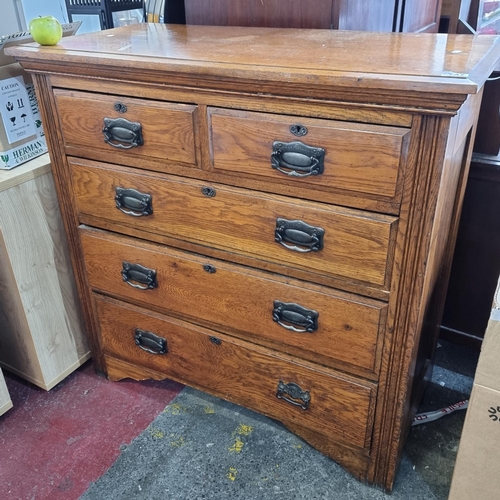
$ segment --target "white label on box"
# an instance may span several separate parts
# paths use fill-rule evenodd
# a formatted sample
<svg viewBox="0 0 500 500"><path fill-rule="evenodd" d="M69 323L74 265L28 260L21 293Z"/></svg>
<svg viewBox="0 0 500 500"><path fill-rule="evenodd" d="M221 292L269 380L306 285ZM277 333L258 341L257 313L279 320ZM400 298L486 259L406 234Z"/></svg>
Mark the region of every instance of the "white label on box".
<svg viewBox="0 0 500 500"><path fill-rule="evenodd" d="M496 308L491 310L490 320L495 321L500 321L500 308Z"/></svg>
<svg viewBox="0 0 500 500"><path fill-rule="evenodd" d="M8 170L24 163L35 157L39 156L47 151L47 147L45 137L39 137L10 150L4 151L0 151L0 170Z"/></svg>
<svg viewBox="0 0 500 500"><path fill-rule="evenodd" d="M36 135L36 129L34 124L30 101L22 75L0 81L0 114L2 118L8 141L11 144L30 137Z"/></svg>

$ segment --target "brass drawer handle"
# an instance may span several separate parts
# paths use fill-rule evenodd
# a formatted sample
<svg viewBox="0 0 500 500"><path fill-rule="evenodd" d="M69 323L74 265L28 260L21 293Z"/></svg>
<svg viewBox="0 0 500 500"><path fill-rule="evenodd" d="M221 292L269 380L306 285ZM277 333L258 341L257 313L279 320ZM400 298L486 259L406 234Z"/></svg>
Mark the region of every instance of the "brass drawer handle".
<svg viewBox="0 0 500 500"><path fill-rule="evenodd" d="M272 146L271 161L271 166L283 174L294 177L307 177L313 175L321 175L324 171L324 162L325 150L322 148L309 146L299 141L287 143L279 141L275 141Z"/></svg>
<svg viewBox="0 0 500 500"><path fill-rule="evenodd" d="M115 197L116 207L125 214L137 217L146 216L153 214L152 201L152 195L140 192L134 189L128 188L116 187L115 192Z"/></svg>
<svg viewBox="0 0 500 500"><path fill-rule="evenodd" d="M275 241L279 243L287 249L304 253L314 251L319 251L323 249L323 239L325 231L324 228L312 226L300 220L289 220L281 218L276 218Z"/></svg>
<svg viewBox="0 0 500 500"><path fill-rule="evenodd" d="M104 127L102 131L104 136L104 141L115 148L124 149L129 149L135 147L142 146L144 143L142 133L142 125L138 122L132 122L123 118L118 118L114 119L110 118L104 118Z"/></svg>
<svg viewBox="0 0 500 500"><path fill-rule="evenodd" d="M295 303L286 303L276 300L275 300L272 314L273 320L285 329L300 333L312 333L318 329L318 322L319 312L305 308Z"/></svg>
<svg viewBox="0 0 500 500"><path fill-rule="evenodd" d="M162 355L168 352L167 343L166 339L158 336L152 332L143 330L136 328L134 337L136 345L145 351L154 354L158 354Z"/></svg>
<svg viewBox="0 0 500 500"><path fill-rule="evenodd" d="M131 286L142 290L153 289L158 286L156 275L156 270L150 269L140 265L127 262L123 262L121 274L124 282Z"/></svg>
<svg viewBox="0 0 500 500"><path fill-rule="evenodd" d="M300 406L303 410L307 410L311 399L309 391L305 391L298 385L292 382L292 383L285 384L281 379L278 384L276 396L278 399L282 399L296 406Z"/></svg>

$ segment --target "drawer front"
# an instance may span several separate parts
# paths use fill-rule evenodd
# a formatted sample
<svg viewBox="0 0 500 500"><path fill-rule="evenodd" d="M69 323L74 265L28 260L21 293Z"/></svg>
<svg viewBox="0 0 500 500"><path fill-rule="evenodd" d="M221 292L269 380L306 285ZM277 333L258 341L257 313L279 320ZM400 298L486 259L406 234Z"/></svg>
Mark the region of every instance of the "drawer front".
<svg viewBox="0 0 500 500"><path fill-rule="evenodd" d="M273 275L167 248L100 231L81 229L80 233L89 283L94 290L190 319L243 338L279 349L292 355L376 379L380 357L382 334L386 313L386 305L380 302L297 281L283 280ZM133 275L142 268L148 269L154 273L154 283L147 283L147 271Z"/></svg>
<svg viewBox="0 0 500 500"><path fill-rule="evenodd" d="M339 375L332 371L324 369L314 370L272 351L199 327L95 295L95 301L100 325L102 348L104 353L138 365L164 373L168 377L210 392L285 422L291 422L322 434L338 436L339 441L361 448L369 447L376 385Z"/></svg>
<svg viewBox="0 0 500 500"><path fill-rule="evenodd" d="M366 282L382 288L387 287L389 278L388 263L391 257L397 218L297 200L240 189L165 176L137 173L130 170L71 159L74 187L79 213L110 220L137 229L162 234L192 242L246 255L307 271ZM124 210L123 189L142 193L135 198L150 197L146 209L149 213L141 217L142 211Z"/></svg>
<svg viewBox="0 0 500 500"><path fill-rule="evenodd" d="M68 153L86 157L120 163L136 167L141 159L156 159L196 166L197 162L195 133L197 110L197 106L115 96L63 90L54 91L60 119L64 143Z"/></svg>
<svg viewBox="0 0 500 500"><path fill-rule="evenodd" d="M274 183L293 183L299 195L301 187L328 190L342 190L373 195L400 202L400 171L404 165L408 148L409 130L403 128L352 123L213 108L209 108L209 122L213 170L263 177Z"/></svg>

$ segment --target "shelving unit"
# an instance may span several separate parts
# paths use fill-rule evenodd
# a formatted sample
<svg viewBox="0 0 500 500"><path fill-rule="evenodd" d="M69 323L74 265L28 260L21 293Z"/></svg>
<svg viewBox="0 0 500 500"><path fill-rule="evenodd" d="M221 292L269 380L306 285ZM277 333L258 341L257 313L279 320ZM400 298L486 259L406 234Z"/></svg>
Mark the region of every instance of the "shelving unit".
<svg viewBox="0 0 500 500"><path fill-rule="evenodd" d="M52 176L49 155L45 154L9 171L0 170L0 366L48 391L90 357L89 351L82 327L80 312L67 244Z"/></svg>

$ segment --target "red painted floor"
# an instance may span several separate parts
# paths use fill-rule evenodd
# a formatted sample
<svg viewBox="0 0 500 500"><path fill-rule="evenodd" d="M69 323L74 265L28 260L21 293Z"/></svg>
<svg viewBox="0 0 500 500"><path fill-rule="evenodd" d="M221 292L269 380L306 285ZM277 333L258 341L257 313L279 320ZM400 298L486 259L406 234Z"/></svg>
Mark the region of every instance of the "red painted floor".
<svg viewBox="0 0 500 500"><path fill-rule="evenodd" d="M152 421L179 392L183 386L168 380L159 382L153 381L139 382L129 381L111 382L95 374L89 361L48 393L4 371L5 378L14 407L0 418L0 499L5 500L77 500L83 492L111 466L120 453L120 447L129 443L147 427Z"/></svg>

